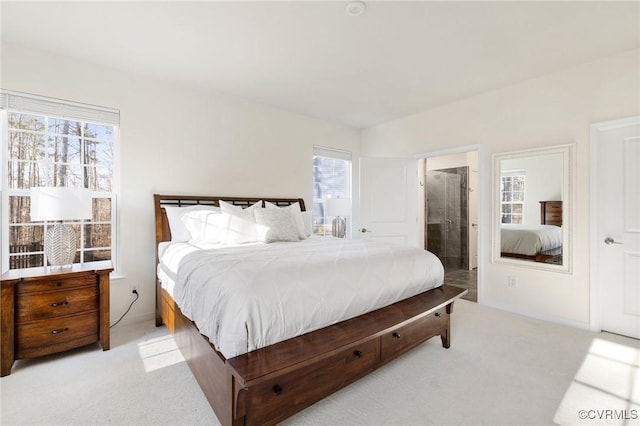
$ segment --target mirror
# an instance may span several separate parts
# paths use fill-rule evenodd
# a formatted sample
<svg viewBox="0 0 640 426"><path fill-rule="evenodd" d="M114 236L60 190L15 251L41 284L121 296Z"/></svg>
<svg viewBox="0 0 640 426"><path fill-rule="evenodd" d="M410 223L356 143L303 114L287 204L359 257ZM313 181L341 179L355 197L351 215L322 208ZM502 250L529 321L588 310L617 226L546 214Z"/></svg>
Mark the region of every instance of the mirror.
<svg viewBox="0 0 640 426"><path fill-rule="evenodd" d="M572 145L559 146L493 155L493 182L494 202L493 206L494 232L493 257L494 261L540 269L545 269L563 272L571 272L571 233L572 226L570 213L572 208Z"/></svg>

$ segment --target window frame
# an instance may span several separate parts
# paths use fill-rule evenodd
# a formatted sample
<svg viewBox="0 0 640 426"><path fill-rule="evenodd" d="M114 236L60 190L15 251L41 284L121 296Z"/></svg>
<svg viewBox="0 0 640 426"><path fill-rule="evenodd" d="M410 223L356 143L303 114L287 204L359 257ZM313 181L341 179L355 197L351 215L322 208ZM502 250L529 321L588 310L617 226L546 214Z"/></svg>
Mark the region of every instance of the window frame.
<svg viewBox="0 0 640 426"><path fill-rule="evenodd" d="M85 262L85 255L91 251L110 250L112 263L116 274L120 269L120 219L119 215L120 179L120 138L119 111L117 110L21 93L0 90L0 127L2 131L0 135L0 157L2 177L0 181L0 200L2 201L0 235L0 242L2 249L2 256L0 260L0 267L3 273L10 269L10 227L15 226L44 225L44 233L49 225L42 222L31 222L10 224L10 197L30 197L30 188L9 188L9 164L12 160L9 151L9 113L20 113L43 117L46 123L43 132L46 147L49 142L48 138L59 134L48 131L49 118L81 122L82 134L78 136L81 148L87 140L95 140L100 143L109 142L100 138L86 138L84 134L85 124L107 126L112 129L111 146L113 158L112 162L111 191L91 189L92 199L109 199L111 204L109 221L77 220L63 222L75 226L79 226L80 247L78 248L81 263ZM100 247L85 247L84 234L87 226L110 224L110 246ZM96 167L96 174L100 167L99 163L90 164L81 151L79 163L72 163L81 167ZM50 162L46 160L23 160L41 165ZM46 267L44 250L22 254L41 254ZM47 176L48 184L52 183L51 176ZM26 268L14 268L15 271Z"/></svg>

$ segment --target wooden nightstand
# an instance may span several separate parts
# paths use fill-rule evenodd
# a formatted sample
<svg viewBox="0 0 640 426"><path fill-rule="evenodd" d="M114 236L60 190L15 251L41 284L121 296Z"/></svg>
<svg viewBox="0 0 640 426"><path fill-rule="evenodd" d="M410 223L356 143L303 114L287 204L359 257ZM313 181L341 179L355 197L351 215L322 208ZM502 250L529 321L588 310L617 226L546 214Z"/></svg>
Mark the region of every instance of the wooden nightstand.
<svg viewBox="0 0 640 426"><path fill-rule="evenodd" d="M0 376L10 375L13 363L17 359L31 358L55 353L90 344L100 342L103 350L108 350L110 346L109 321L109 275L113 268L110 261L100 261L74 265L68 269L48 267L33 268L21 270L10 270L1 276L0 347Z"/></svg>

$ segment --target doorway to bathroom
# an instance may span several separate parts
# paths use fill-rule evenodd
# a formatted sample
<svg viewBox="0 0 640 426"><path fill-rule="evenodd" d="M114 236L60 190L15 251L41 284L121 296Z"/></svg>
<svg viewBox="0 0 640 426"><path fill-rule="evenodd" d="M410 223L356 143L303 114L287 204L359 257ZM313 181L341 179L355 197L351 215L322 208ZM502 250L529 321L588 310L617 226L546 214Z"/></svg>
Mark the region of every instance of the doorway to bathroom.
<svg viewBox="0 0 640 426"><path fill-rule="evenodd" d="M435 254L441 261L445 269L445 284L466 288L470 292L463 298L477 302L478 242L478 154L476 150L461 153L425 158L423 172L425 208L424 241L425 248Z"/></svg>

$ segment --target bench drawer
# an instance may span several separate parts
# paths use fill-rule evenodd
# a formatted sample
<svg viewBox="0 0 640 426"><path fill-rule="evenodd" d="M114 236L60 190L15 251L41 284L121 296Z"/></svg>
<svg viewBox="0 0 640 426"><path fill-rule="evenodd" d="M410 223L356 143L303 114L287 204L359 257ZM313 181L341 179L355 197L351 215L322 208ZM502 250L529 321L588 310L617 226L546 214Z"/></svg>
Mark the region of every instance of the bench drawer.
<svg viewBox="0 0 640 426"><path fill-rule="evenodd" d="M374 339L354 346L326 359L313 363L271 379L266 380L254 386L248 384L247 411L247 419L251 419L251 424L272 424L286 418L357 379L374 369L378 360L378 339ZM327 380L330 375L333 379Z"/></svg>
<svg viewBox="0 0 640 426"><path fill-rule="evenodd" d="M405 352L432 337L440 334L446 331L449 321L449 316L446 312L446 307L443 307L438 310L382 335L381 338L381 358L382 362L389 360Z"/></svg>

